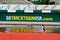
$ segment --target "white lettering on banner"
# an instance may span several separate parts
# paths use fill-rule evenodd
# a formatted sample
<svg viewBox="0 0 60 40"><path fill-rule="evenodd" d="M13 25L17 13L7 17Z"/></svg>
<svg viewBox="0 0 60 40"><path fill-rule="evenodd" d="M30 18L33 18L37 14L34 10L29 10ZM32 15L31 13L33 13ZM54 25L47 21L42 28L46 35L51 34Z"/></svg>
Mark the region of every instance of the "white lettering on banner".
<svg viewBox="0 0 60 40"><path fill-rule="evenodd" d="M11 20L11 16L6 16L6 20Z"/></svg>
<svg viewBox="0 0 60 40"><path fill-rule="evenodd" d="M35 16L35 20L42 20L42 17L40 16Z"/></svg>
<svg viewBox="0 0 60 40"><path fill-rule="evenodd" d="M51 13L51 10L42 10L42 13Z"/></svg>
<svg viewBox="0 0 60 40"><path fill-rule="evenodd" d="M10 4L12 5L8 4L4 5L0 4L0 10L37 10L48 9L52 10L55 9L59 10L60 9L60 5L16 5Z"/></svg>

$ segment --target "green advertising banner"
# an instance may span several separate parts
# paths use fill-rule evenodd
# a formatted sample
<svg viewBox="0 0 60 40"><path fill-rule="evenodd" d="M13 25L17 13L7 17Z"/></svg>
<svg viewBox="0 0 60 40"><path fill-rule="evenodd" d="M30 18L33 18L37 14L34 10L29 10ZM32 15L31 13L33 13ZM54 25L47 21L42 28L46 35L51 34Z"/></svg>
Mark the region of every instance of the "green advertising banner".
<svg viewBox="0 0 60 40"><path fill-rule="evenodd" d="M39 13L35 14L31 14L27 13L28 14L21 13L23 14L17 13L1 13L0 16L0 21L13 21L26 22L60 22L60 14L37 14Z"/></svg>
<svg viewBox="0 0 60 40"><path fill-rule="evenodd" d="M44 10L33 10L29 11L21 10L15 10L17 11L11 11L15 13L15 12L22 13L41 13L39 14L43 13L60 13L60 10L47 10L49 11L45 10L45 12L42 11ZM9 13L7 10L0 10L0 12L8 12Z"/></svg>

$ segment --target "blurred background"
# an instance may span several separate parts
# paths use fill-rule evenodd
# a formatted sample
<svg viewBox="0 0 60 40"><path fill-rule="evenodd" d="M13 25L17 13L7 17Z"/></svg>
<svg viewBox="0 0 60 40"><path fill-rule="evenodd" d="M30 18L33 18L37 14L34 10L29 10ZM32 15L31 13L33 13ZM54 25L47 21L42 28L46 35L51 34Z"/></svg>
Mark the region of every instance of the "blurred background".
<svg viewBox="0 0 60 40"><path fill-rule="evenodd" d="M18 26L6 27L0 27L0 32L15 32L22 33L20 32L29 33L60 33L60 26L36 26L38 25L34 26L33 25L31 26L32 25L26 26L20 26L16 25Z"/></svg>
<svg viewBox="0 0 60 40"><path fill-rule="evenodd" d="M60 0L0 0L0 3L3 4L60 4Z"/></svg>

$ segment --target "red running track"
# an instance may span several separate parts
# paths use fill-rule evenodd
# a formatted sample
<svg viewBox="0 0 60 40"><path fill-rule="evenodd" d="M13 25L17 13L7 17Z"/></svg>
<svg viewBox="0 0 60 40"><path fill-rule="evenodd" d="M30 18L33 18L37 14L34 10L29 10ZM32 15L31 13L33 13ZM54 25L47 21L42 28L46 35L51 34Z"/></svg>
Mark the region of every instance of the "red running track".
<svg viewBox="0 0 60 40"><path fill-rule="evenodd" d="M0 40L60 40L60 34L47 34L35 33L0 33Z"/></svg>

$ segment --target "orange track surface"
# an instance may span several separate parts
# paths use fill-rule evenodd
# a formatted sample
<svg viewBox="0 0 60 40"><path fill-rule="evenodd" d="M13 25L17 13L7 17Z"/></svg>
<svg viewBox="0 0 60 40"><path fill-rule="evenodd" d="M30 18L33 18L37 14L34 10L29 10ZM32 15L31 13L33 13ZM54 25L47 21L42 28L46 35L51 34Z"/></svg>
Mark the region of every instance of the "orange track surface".
<svg viewBox="0 0 60 40"><path fill-rule="evenodd" d="M60 34L47 34L35 33L0 33L0 40L60 40Z"/></svg>

